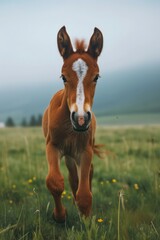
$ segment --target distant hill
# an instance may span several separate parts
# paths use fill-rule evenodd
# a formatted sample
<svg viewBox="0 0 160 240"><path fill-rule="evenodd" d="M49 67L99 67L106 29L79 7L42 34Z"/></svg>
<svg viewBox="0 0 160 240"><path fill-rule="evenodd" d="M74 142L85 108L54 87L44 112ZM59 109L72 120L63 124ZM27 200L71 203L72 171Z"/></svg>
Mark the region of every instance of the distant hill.
<svg viewBox="0 0 160 240"><path fill-rule="evenodd" d="M160 112L160 70L158 65L154 66L145 66L124 71L109 73L104 74L98 81L94 102L94 106L93 108L96 114L101 116L106 115L122 114L139 113L156 113ZM12 88L6 89L0 88L0 122L5 121L8 116L13 117L16 122L20 123L23 117L29 119L32 114L36 115L40 113L43 113L45 108L48 104L53 94L59 89L63 87L62 83L57 81L57 86L52 82L48 82L40 84L32 84L32 86L10 87Z"/></svg>
<svg viewBox="0 0 160 240"><path fill-rule="evenodd" d="M98 82L96 94L94 104L94 108L97 114L103 115L107 114L108 115L118 114L141 113L160 113L160 67L156 65L156 66L145 67L141 67L125 71L120 71L115 73L109 73L103 76Z"/></svg>

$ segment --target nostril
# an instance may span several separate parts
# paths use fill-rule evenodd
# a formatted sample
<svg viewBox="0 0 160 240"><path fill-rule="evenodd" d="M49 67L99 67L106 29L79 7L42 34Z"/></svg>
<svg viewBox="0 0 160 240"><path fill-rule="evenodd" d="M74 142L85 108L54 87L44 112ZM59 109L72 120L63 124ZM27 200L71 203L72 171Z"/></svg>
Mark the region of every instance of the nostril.
<svg viewBox="0 0 160 240"><path fill-rule="evenodd" d="M91 119L91 112L88 111L87 113L88 119L89 122Z"/></svg>
<svg viewBox="0 0 160 240"><path fill-rule="evenodd" d="M75 121L75 112L73 111L71 115L73 121Z"/></svg>

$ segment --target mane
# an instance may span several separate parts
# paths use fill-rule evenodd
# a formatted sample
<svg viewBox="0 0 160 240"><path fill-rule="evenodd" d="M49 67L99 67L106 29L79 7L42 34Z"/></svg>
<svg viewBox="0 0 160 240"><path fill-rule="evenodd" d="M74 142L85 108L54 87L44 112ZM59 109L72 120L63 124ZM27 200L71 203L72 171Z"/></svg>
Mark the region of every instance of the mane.
<svg viewBox="0 0 160 240"><path fill-rule="evenodd" d="M82 54L80 53L84 53L86 49L86 45L84 40L76 40L75 43L76 52Z"/></svg>

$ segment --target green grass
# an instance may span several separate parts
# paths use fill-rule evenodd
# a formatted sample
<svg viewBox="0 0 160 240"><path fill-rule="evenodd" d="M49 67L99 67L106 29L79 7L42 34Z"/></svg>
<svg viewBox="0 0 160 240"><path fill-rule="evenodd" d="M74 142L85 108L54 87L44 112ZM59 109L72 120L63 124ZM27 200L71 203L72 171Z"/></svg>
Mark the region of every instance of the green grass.
<svg viewBox="0 0 160 240"><path fill-rule="evenodd" d="M63 202L68 212L67 220L65 224L56 224L52 218L52 212L54 205L52 198L45 185L45 178L47 174L47 163L45 155L45 142L40 128L16 128L0 129L0 204L0 239L5 240L53 240L61 240L65 239L70 240L97 240L155 240L160 239L160 216L159 212L160 206L160 127L156 126L152 127L121 127L117 128L107 127L97 129L97 143L104 143L109 154L102 160L94 158L93 199L93 207L91 219L85 219L80 217L76 207L73 203L67 177L67 170L63 160L61 163L61 168L65 178L65 192L63 195Z"/></svg>
<svg viewBox="0 0 160 240"><path fill-rule="evenodd" d="M98 124L103 125L123 125L145 125L158 124L159 126L160 120L160 113L141 113L135 114L136 113L132 114L124 114L110 115L108 116L104 114L103 116L98 116L97 119Z"/></svg>

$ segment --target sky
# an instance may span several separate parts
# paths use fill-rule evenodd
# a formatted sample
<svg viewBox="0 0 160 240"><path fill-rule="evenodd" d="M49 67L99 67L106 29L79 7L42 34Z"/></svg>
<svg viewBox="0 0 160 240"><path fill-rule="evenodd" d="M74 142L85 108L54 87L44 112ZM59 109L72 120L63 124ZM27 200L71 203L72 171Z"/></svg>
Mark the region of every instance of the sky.
<svg viewBox="0 0 160 240"><path fill-rule="evenodd" d="M104 74L107 72L112 72L129 69L141 65L156 64L160 62L160 1L156 0L98 0L83 0L79 1L73 0L9 0L0 0L0 88L9 86L11 88L23 85L30 85L33 83L42 83L57 80L61 74L61 68L63 61L57 49L57 33L60 28L65 25L73 44L76 38L85 39L87 45L95 27L98 27L102 31L104 38L104 45L102 53L98 60L100 68L100 74Z"/></svg>

